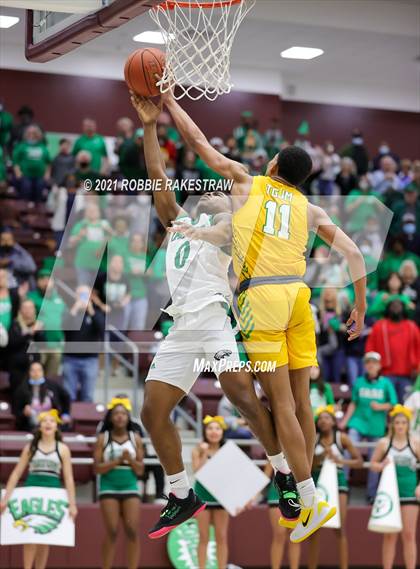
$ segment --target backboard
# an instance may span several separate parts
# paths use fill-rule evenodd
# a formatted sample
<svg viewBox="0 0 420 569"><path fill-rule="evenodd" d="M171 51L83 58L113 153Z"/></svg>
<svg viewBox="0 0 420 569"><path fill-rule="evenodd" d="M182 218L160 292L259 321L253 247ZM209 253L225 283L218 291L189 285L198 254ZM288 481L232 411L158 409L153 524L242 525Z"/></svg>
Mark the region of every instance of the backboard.
<svg viewBox="0 0 420 569"><path fill-rule="evenodd" d="M27 10L26 27L26 38L25 53L27 60L35 62L46 62L61 56L96 38L97 37L126 23L145 12L163 0L98 0L99 9L89 13L69 13L40 10Z"/></svg>

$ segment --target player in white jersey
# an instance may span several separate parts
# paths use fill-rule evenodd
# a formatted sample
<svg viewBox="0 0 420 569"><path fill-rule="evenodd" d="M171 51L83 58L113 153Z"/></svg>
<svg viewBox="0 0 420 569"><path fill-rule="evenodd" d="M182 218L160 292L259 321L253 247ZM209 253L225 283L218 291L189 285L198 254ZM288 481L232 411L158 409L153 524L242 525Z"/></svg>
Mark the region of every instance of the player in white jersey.
<svg viewBox="0 0 420 569"><path fill-rule="evenodd" d="M193 364L202 360L210 362L228 397L245 418L255 434L261 441L268 455L277 456L280 452L270 413L257 397L250 374L238 372L240 361L235 335L228 313L232 294L228 282L228 269L231 259L229 254L223 252L223 246L231 246L231 201L229 196L221 192L206 194L199 199L194 219L176 203L174 192L169 191L155 191L154 202L159 219L166 228L175 222L171 229L166 258L166 269L172 303L166 310L174 319L174 324L155 356L146 381L144 402L141 416L169 482L171 490L168 501L157 524L149 533L150 538L161 537L205 508L191 487L183 464L179 434L171 419L171 413L195 382L200 372ZM160 111L151 101L133 98L133 104L145 126L144 145L149 178L162 180L165 188L167 180L156 131L156 121ZM194 237L190 239L185 226L190 226ZM183 231L176 231L182 225Z"/></svg>

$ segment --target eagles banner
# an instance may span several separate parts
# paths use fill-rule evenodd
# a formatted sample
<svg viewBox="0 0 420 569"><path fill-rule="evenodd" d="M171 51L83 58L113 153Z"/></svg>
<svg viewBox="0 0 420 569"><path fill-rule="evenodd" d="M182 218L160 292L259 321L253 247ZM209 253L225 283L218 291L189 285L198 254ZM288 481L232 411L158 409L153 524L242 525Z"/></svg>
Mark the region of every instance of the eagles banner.
<svg viewBox="0 0 420 569"><path fill-rule="evenodd" d="M57 488L24 487L15 489L8 502L6 510L0 517L0 545L26 544L30 543L73 547L75 543L75 525L68 512L68 499L66 490Z"/></svg>

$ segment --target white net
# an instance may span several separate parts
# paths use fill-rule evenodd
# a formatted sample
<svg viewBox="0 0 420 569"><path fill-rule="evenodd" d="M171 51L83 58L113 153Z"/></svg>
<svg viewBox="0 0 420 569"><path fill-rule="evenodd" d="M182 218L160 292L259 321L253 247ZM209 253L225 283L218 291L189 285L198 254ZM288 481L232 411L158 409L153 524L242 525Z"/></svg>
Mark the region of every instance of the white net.
<svg viewBox="0 0 420 569"><path fill-rule="evenodd" d="M222 1L212 0L201 1L197 0L174 0L165 2L150 10L150 15L159 27L166 41L166 65L162 79L158 84L162 92L172 89L178 84L179 88L174 96L178 99L187 96L194 101L204 96L209 100L215 100L219 95L229 93L232 87L230 75L230 55L236 33L243 19L255 3L255 0L226 0Z"/></svg>

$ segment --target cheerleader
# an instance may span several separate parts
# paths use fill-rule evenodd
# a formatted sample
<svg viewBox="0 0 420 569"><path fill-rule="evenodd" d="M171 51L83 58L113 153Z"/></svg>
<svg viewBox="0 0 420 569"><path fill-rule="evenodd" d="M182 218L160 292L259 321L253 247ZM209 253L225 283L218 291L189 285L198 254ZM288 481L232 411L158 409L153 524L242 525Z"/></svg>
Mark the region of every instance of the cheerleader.
<svg viewBox="0 0 420 569"><path fill-rule="evenodd" d="M205 510L200 513L197 517L199 531L198 560L199 569L205 569L206 565L207 549L209 538L210 525L214 525L216 546L217 565L220 569L224 569L227 565L228 557L228 537L229 515L218 502L216 498L210 493L196 480L194 489L197 496L207 505ZM219 416L206 416L203 421L204 426L203 441L192 452L192 464L194 473L204 466L207 461L213 457L225 442L225 431L227 427L223 417Z"/></svg>
<svg viewBox="0 0 420 569"><path fill-rule="evenodd" d="M0 504L0 513L4 512L15 488L28 466L29 472L24 485L26 486L44 488L45 496L48 496L48 488L62 488L61 478L67 492L69 505L68 507L69 515L75 520L77 513L75 497L75 488L71 463L71 456L69 448L62 442L59 426L61 422L57 409L53 409L41 413L38 417L38 427L31 442L24 447L18 463L12 472L7 483L5 495ZM23 544L23 569L45 569L47 565L50 545L36 544Z"/></svg>
<svg viewBox="0 0 420 569"><path fill-rule="evenodd" d="M140 494L138 484L138 477L144 473L143 454L143 443L131 418L131 403L127 397L114 397L108 405L108 411L104 419L94 452L95 473L99 475L99 490L100 508L106 531L102 548L103 564L103 569L112 569L119 523L121 518L127 541L127 550L128 569L137 569L140 551L139 542L139 532Z"/></svg>
<svg viewBox="0 0 420 569"><path fill-rule="evenodd" d="M371 469L376 472L381 472L389 461L389 457L392 457L396 467L397 482L400 499L402 526L401 536L402 540L405 569L415 569L417 556L416 533L420 499L420 487L417 468L420 457L420 445L419 440L410 435L409 431L412 414L410 409L399 404L390 411L390 422L389 435L379 440L371 459ZM383 569L392 569L394 561L398 537L398 533L388 533L383 536L382 558L383 562Z"/></svg>
<svg viewBox="0 0 420 569"><path fill-rule="evenodd" d="M343 467L352 468L362 468L363 460L360 452L345 433L338 431L336 421L334 408L331 404L317 409L315 416L317 434L313 467L313 477L316 484L318 480L324 459L327 458L335 462L337 466L337 479L339 495L340 527L335 530L338 542L339 554L339 569L348 569L349 565L348 544L346 530L346 522L349 488L348 481ZM319 539L320 533L316 532L309 539L308 569L314 569L318 568L319 548ZM345 458L347 452L350 458Z"/></svg>

